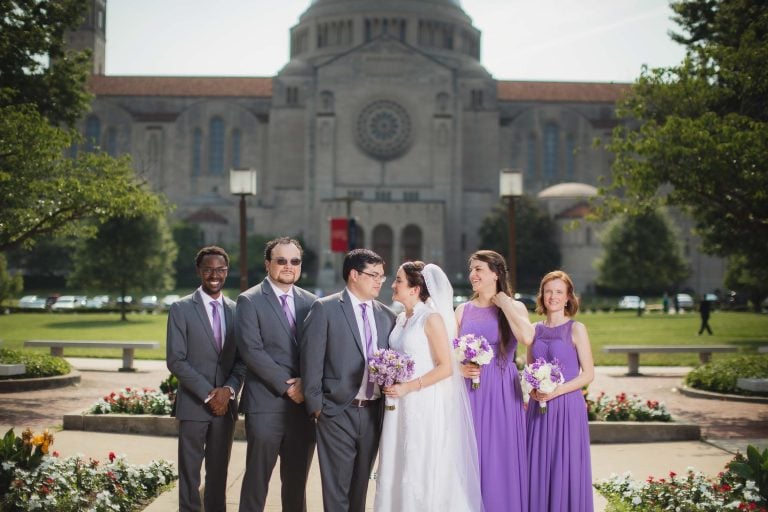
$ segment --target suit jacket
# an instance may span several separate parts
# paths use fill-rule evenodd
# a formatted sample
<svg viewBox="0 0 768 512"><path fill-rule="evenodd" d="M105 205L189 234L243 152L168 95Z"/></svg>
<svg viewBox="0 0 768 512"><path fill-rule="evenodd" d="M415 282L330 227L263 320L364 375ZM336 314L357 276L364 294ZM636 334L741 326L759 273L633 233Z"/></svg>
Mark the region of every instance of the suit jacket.
<svg viewBox="0 0 768 512"><path fill-rule="evenodd" d="M204 402L211 390L218 387L229 386L239 394L245 370L245 366L238 356L234 335L235 317L235 302L224 297L224 316L226 327L226 335L221 353L217 352L213 333L200 289L181 299L171 306L168 319L166 344L168 369L178 378L179 384L176 399L176 417L181 420L207 421L215 417ZM230 402L229 412L235 419L237 414L237 398Z"/></svg>
<svg viewBox="0 0 768 512"><path fill-rule="evenodd" d="M237 299L237 316L235 324L235 335L239 353L247 367L244 390L241 402L241 411L246 413L267 412L284 412L290 407L298 405L285 395L289 386L285 380L299 376L299 340L305 318L316 296L296 286L293 289L297 336L293 335L282 308L281 303L267 277L263 282L243 292Z"/></svg>
<svg viewBox="0 0 768 512"><path fill-rule="evenodd" d="M303 380L306 408L309 413L320 410L327 416L334 416L348 406L355 397L361 385L368 356L363 352L359 329L347 289L341 292L315 301L305 321L301 345L301 375ZM387 348L390 334L395 322L395 315L390 309L377 301L373 301L373 311L378 338L377 342L378 348Z"/></svg>

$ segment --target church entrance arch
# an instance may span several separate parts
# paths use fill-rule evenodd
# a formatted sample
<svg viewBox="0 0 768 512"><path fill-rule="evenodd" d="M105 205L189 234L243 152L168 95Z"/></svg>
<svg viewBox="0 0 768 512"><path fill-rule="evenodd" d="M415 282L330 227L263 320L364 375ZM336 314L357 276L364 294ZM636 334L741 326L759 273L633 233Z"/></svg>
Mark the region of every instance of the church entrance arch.
<svg viewBox="0 0 768 512"><path fill-rule="evenodd" d="M375 226L372 232L372 250L381 256L385 262L385 270L389 268L389 269L398 264L393 261L393 229L389 226L384 224L380 224Z"/></svg>
<svg viewBox="0 0 768 512"><path fill-rule="evenodd" d="M415 225L411 224L402 229L401 240L403 261L411 261L422 260L422 243L423 237L421 228Z"/></svg>

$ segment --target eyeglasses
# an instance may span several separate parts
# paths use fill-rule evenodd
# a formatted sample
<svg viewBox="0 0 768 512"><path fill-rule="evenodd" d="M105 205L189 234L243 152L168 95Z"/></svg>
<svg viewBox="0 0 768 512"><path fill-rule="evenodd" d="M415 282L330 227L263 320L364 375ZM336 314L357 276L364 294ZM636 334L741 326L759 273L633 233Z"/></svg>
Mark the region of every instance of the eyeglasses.
<svg viewBox="0 0 768 512"><path fill-rule="evenodd" d="M214 274L223 275L227 274L228 270L228 267L220 267L214 268L206 267L202 267L201 266L200 271L203 275L210 275Z"/></svg>
<svg viewBox="0 0 768 512"><path fill-rule="evenodd" d="M375 281L382 283L386 281L387 277L383 274L371 273L364 271L358 271L359 273L367 275Z"/></svg>
<svg viewBox="0 0 768 512"><path fill-rule="evenodd" d="M290 260L290 265L297 266L301 265L302 261L300 258L293 258L289 260L284 257L277 257L274 261L279 265L283 266L288 264Z"/></svg>

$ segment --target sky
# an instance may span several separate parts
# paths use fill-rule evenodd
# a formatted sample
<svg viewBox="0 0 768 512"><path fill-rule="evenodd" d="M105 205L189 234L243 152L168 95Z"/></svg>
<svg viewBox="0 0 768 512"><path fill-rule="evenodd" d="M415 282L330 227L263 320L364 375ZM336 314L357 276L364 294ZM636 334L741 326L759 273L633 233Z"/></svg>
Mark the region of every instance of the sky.
<svg viewBox="0 0 768 512"><path fill-rule="evenodd" d="M462 7L482 33L481 62L496 79L595 82L633 82L640 74L642 66L667 67L680 63L685 55L683 47L671 41L668 33L678 28L670 18L672 13L667 0L461 0ZM289 61L289 30L310 4L309 0L108 0L106 73L110 75L226 76L273 76Z"/></svg>

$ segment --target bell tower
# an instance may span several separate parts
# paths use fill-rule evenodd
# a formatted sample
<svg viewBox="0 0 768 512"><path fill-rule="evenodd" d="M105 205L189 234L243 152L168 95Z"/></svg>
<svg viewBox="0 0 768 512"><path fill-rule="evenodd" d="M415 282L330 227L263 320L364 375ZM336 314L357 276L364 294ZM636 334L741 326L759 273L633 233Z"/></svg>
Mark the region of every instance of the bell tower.
<svg viewBox="0 0 768 512"><path fill-rule="evenodd" d="M90 49L92 56L92 64L91 73L95 75L105 75L105 69L106 21L106 6L107 0L88 0L88 9L84 19L79 28L67 34L67 46L73 50L79 51Z"/></svg>

